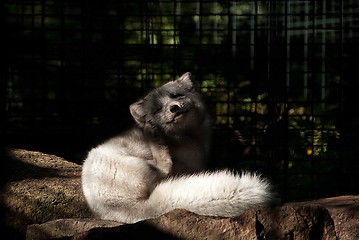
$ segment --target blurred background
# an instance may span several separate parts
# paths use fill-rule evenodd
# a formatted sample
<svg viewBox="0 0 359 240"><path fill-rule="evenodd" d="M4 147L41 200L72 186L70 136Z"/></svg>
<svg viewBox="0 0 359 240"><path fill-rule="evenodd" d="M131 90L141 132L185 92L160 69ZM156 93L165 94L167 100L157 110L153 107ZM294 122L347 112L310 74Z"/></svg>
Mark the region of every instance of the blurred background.
<svg viewBox="0 0 359 240"><path fill-rule="evenodd" d="M17 147L54 154L80 164L91 147L131 126L133 122L127 107L149 90L187 71L192 73L213 120L213 152L211 156L211 168L247 169L262 172L272 180L284 201L309 199L346 194L359 194L359 140L359 30L359 2L355 0L260 1L168 0L147 1L131 0L4 0L1 6L1 23L3 31L1 48L3 61L1 69L1 134L7 147Z"/></svg>

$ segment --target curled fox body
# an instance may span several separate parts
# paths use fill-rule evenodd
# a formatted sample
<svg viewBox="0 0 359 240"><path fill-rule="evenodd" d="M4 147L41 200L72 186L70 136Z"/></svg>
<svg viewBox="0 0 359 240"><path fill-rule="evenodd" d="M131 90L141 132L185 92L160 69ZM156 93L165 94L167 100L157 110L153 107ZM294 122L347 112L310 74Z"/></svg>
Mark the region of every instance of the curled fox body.
<svg viewBox="0 0 359 240"><path fill-rule="evenodd" d="M99 218L129 223L157 217L174 209L181 208L202 215L230 217L237 216L246 209L271 202L273 198L270 185L267 180L253 173L236 174L226 170L210 172L203 171L206 164L206 157L209 147L210 124L204 104L194 87L188 72L176 79L170 81L148 93L145 97L134 103L130 107L130 111L135 121L135 126L119 136L114 137L92 149L83 163L82 178L82 188L89 207Z"/></svg>

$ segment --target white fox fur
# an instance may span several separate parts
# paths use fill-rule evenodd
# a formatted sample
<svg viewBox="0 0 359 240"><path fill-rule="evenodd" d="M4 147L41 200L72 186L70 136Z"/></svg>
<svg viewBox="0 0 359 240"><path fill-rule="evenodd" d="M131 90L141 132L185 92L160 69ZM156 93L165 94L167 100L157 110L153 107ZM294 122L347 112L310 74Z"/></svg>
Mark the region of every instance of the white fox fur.
<svg viewBox="0 0 359 240"><path fill-rule="evenodd" d="M119 136L113 138L91 150L83 165L82 178L83 191L87 202L91 210L102 219L113 220L121 222L132 223L146 219L157 217L174 209L181 208L203 215L230 217L237 216L247 209L262 204L268 204L272 199L271 186L264 178L252 173L236 174L225 170L213 172L199 172L203 167L208 144L207 138L209 126L203 105L198 95L193 88L188 72L179 78L164 85L149 93L145 98L130 106L130 111L138 125ZM192 174L176 176L178 172L182 173L187 172Z"/></svg>

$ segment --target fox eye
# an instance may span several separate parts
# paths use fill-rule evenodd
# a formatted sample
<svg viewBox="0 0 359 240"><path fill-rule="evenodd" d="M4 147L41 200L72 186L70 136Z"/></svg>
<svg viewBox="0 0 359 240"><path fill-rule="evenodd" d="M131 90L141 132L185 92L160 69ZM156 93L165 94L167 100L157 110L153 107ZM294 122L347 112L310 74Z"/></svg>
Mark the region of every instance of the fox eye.
<svg viewBox="0 0 359 240"><path fill-rule="evenodd" d="M180 93L171 93L170 96L172 98L177 98L185 96L184 95Z"/></svg>
<svg viewBox="0 0 359 240"><path fill-rule="evenodd" d="M155 115L155 114L159 113L162 109L162 107L160 107L156 109L153 114Z"/></svg>

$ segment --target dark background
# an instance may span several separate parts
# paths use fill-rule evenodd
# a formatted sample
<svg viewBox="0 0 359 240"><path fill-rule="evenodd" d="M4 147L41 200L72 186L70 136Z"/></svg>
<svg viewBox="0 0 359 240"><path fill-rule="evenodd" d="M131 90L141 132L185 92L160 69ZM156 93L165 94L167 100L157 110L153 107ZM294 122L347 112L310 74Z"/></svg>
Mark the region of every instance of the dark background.
<svg viewBox="0 0 359 240"><path fill-rule="evenodd" d="M56 154L81 164L88 150L96 144L126 129L133 123L127 107L149 90L187 71L191 71L213 118L213 150L210 168L248 169L262 172L276 184L283 200L298 200L359 193L358 169L359 131L358 97L359 93L359 4L357 0L307 1L191 1L45 0L5 0L1 5L2 43L1 134L7 147L16 147Z"/></svg>

